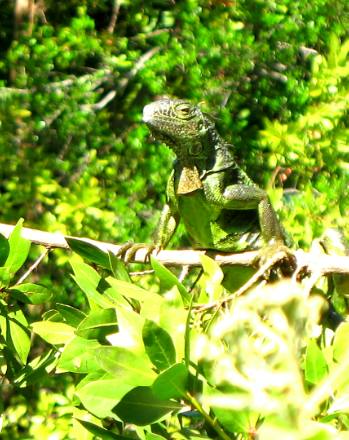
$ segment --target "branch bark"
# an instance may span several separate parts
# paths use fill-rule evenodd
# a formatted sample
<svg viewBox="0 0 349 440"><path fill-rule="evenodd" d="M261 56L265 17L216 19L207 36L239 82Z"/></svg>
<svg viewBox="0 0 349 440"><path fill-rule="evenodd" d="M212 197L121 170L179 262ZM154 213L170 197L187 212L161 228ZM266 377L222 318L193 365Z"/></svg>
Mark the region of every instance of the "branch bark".
<svg viewBox="0 0 349 440"><path fill-rule="evenodd" d="M233 265L252 266L255 260L258 255L258 251L253 251L235 254L219 253L211 251L199 250L162 250L155 256L159 261L165 265L172 266L201 266L200 255L208 255L220 265ZM337 256L307 252L298 249L295 253L297 265L297 274L304 268L311 273L315 273L319 276L335 273L349 274L349 256ZM22 228L22 236L35 244L41 245L50 248L55 248L70 249L65 238L72 238L80 240L93 245L105 252L111 251L114 255L124 246L85 238L66 236L60 233L51 233L29 228ZM137 251L130 262L145 263L147 255L147 247L137 250ZM8 238L15 226L5 224L0 224L0 233Z"/></svg>
<svg viewBox="0 0 349 440"><path fill-rule="evenodd" d="M112 34L114 31L118 16L119 15L120 5L118 0L114 0L113 3L112 13L109 25L107 31L108 33Z"/></svg>

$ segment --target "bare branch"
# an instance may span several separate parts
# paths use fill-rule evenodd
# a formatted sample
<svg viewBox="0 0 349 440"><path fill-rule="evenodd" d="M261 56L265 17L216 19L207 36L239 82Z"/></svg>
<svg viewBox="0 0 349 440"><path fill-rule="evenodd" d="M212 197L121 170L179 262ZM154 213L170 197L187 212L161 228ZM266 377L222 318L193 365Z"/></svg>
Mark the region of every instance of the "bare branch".
<svg viewBox="0 0 349 440"><path fill-rule="evenodd" d="M102 109L114 99L116 95L116 91L114 90L112 90L103 98L98 102L94 104L90 104L82 105L81 108L83 110L89 111L93 110L97 110L97 111Z"/></svg>
<svg viewBox="0 0 349 440"><path fill-rule="evenodd" d="M112 78L112 72L108 69L104 68L99 70L78 77L74 76L65 79L60 81L56 81L43 85L39 90L44 90L49 92L66 88L70 87L76 84L82 85L86 83L92 83L92 90L94 90L102 84ZM13 95L25 95L37 92L39 89L39 87L33 87L29 89L23 89L8 87L2 87L0 90L0 99L5 99Z"/></svg>
<svg viewBox="0 0 349 440"><path fill-rule="evenodd" d="M200 256L207 254L220 264L224 265L231 264L237 264L245 266L251 266L259 252L247 252L239 254L225 254L213 253L197 250L162 250L156 254L156 258L165 265L174 266L201 266ZM22 236L33 243L47 247L69 249L66 238L70 238L77 239L90 244L105 252L110 252L116 255L123 246L95 240L84 238L65 236L60 233L51 233L29 228L22 228ZM146 263L148 259L148 248L140 248L132 258L132 262L142 263ZM15 226L4 224L0 224L0 233L8 237Z"/></svg>
<svg viewBox="0 0 349 440"><path fill-rule="evenodd" d="M112 34L114 31L118 16L119 15L120 5L118 0L114 0L113 2L113 6L112 13L109 25L107 31L108 33Z"/></svg>
<svg viewBox="0 0 349 440"><path fill-rule="evenodd" d="M7 99L14 95L25 95L35 93L40 89L50 92L70 87L74 85L82 85L87 83L91 83L91 90L96 90L99 86L113 78L113 74L111 70L107 68L105 68L77 77L73 76L60 81L55 81L42 86L43 87L35 87L28 89L22 89L7 87L0 88L0 99ZM142 69L149 59L153 57L160 49L159 47L154 47L140 56L133 66L117 84L117 90L112 90L106 94L106 96L96 103L83 105L80 107L84 110L100 110L106 106L111 101L115 98L116 94L122 92L127 86L132 78Z"/></svg>
<svg viewBox="0 0 349 440"><path fill-rule="evenodd" d="M126 75L122 78L118 84L118 90L124 90L128 84L131 79L143 68L147 61L155 55L160 49L159 47L154 47L148 51L143 54L137 61L130 71L126 73Z"/></svg>
<svg viewBox="0 0 349 440"><path fill-rule="evenodd" d="M200 256L204 255L208 255L222 266L229 265L254 266L259 251L252 251L235 254L219 253L211 251L199 250L162 250L156 254L156 258L165 265L172 266L201 266ZM315 273L319 276L335 273L349 274L349 256L337 256L307 252L298 249L294 254L297 264L297 273L306 268L308 273ZM118 245L85 238L66 236L60 233L51 233L29 228L22 228L22 236L33 243L51 248L57 248L70 249L66 239L71 238L88 243L96 247L105 252L117 253L123 245ZM148 248L140 248L132 258L132 262L143 263L147 263L148 259ZM0 232L7 238L15 227L7 224L0 224Z"/></svg>

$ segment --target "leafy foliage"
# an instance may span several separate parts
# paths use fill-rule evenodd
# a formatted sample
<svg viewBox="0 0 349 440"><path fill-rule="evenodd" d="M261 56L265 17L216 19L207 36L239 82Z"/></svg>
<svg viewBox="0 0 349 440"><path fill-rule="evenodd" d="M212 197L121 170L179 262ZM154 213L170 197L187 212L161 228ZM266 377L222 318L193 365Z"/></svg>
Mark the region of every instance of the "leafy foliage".
<svg viewBox="0 0 349 440"><path fill-rule="evenodd" d="M349 12L346 0L315 0L308 2L239 0L235 1L185 0L165 2L71 0L63 3L46 0L21 17L12 11L16 2L1 2L0 51L0 191L1 221L15 223L21 215L31 227L111 241L150 241L164 199L165 185L170 169L171 152L151 141L141 119L142 107L159 95L173 95L198 102L215 120L221 134L234 145L237 159L259 185L266 186L295 245L306 248L330 226L340 226L348 236L348 47ZM155 260L151 261L157 276L132 283L125 267L113 256L73 239L70 246L88 262L62 252L51 253L37 269L26 271L40 250L20 237L20 223L8 241L0 235L0 369L2 377L2 438L136 438L156 440L164 438L254 438L265 438L338 439L348 436L347 323L333 331L316 325L322 301L302 295L300 289L286 283L258 289L215 312L199 308L224 296L221 270L208 258L202 259L204 274L193 292ZM343 292L334 291L335 306L347 315L346 282ZM188 245L183 231L179 229L173 246ZM140 403L148 409L141 416Z"/></svg>
<svg viewBox="0 0 349 440"><path fill-rule="evenodd" d="M76 282L85 295L89 305L84 312L63 304L58 304L36 321L28 323L24 316L28 315L20 299L12 299L11 312L1 319L2 349L2 374L9 388L30 387L47 378L47 372L55 370L57 376L75 375L68 397L61 396L62 409L68 417L59 438L69 433L74 438L97 435L103 438L130 438L151 438L254 438L268 439L274 436L291 436L298 439L318 438L335 439L348 436L348 382L346 372L349 365L348 339L349 325L344 322L334 331L322 326L319 320L326 306L323 296L305 294L304 286L286 279L273 284L256 286L243 296L232 298L223 308L220 301L227 294L221 284L222 270L206 256L203 262L207 274L194 289L190 306L186 303L186 287L153 258L154 275L162 280L156 291L142 288L132 282L114 278L111 268L102 270L103 275L74 255L71 260ZM48 344L40 344L41 355L35 357L29 336L31 332ZM22 242L19 224L9 241L15 248ZM10 411L6 410L3 415L5 436L11 432ZM5 312L5 297L17 288L10 283L3 289L2 308ZM18 289L23 294L39 291L39 287L27 283L18 285L31 287ZM32 435L40 432L34 423L30 428ZM101 251L96 248L96 259Z"/></svg>

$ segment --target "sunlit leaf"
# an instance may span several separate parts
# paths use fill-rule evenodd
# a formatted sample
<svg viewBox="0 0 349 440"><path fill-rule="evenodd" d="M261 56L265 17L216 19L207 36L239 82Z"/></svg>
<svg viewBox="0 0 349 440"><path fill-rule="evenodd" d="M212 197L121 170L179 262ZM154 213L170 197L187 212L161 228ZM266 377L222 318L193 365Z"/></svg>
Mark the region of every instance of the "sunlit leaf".
<svg viewBox="0 0 349 440"><path fill-rule="evenodd" d="M67 304L63 304L57 303L55 307L64 319L68 325L75 327L79 325L82 320L86 318L86 314L82 312L82 311L71 306Z"/></svg>
<svg viewBox="0 0 349 440"><path fill-rule="evenodd" d="M95 351L102 346L96 341L79 337L75 337L65 346L58 363L58 371L69 371L75 373L91 373L100 370L99 364L96 359Z"/></svg>
<svg viewBox="0 0 349 440"><path fill-rule="evenodd" d="M150 320L146 320L143 328L142 335L145 348L147 354L152 363L160 370L163 370L168 368L175 363L176 359L176 354L174 345L172 340L170 336L162 327L158 326L155 322Z"/></svg>
<svg viewBox="0 0 349 440"><path fill-rule="evenodd" d="M109 299L98 292L97 288L101 279L100 275L91 267L83 262L72 259L71 258L70 263L74 272L74 279L79 286L85 294L89 302L91 308L95 308L97 305L103 308L108 308L113 306L113 303Z"/></svg>
<svg viewBox="0 0 349 440"><path fill-rule="evenodd" d="M109 379L92 381L79 388L76 392L77 395L86 409L98 417L103 418L112 416L111 410L117 405L123 396L133 388L133 386L117 377L116 379Z"/></svg>
<svg viewBox="0 0 349 440"><path fill-rule="evenodd" d="M184 364L174 364L169 368L161 373L156 379L152 386L152 390L155 396L161 399L167 399L180 398L184 396L186 391L187 391L188 373L187 369Z"/></svg>
<svg viewBox="0 0 349 440"><path fill-rule="evenodd" d="M170 290L173 286L177 287L181 295L183 303L188 306L190 300L190 296L189 294L183 285L172 272L163 265L153 257L151 257L151 263L154 270L161 283L163 291Z"/></svg>
<svg viewBox="0 0 349 440"><path fill-rule="evenodd" d="M171 412L181 410L182 405L169 400L163 400L156 398L152 392L151 387L142 386L135 388L126 394L120 402L112 411L125 422L142 426L154 423L159 420L165 415Z"/></svg>
<svg viewBox="0 0 349 440"><path fill-rule="evenodd" d="M88 339L97 339L102 338L107 335L117 331L118 329L117 325L116 312L114 308L107 309L97 310L91 312L80 322L76 331L76 335L84 337Z"/></svg>
<svg viewBox="0 0 349 440"><path fill-rule="evenodd" d="M85 240L74 237L64 237L71 248L71 249L85 259L89 261L97 264L105 268L110 269L110 265L108 253L105 252L98 247L91 243Z"/></svg>
<svg viewBox="0 0 349 440"><path fill-rule="evenodd" d="M74 337L75 333L75 328L67 324L61 322L43 321L31 323L32 330L50 344L64 344L70 341Z"/></svg>
<svg viewBox="0 0 349 440"><path fill-rule="evenodd" d="M18 284L14 287L8 290L10 294L15 296L17 293L17 299L18 299L26 303L37 304L41 304L45 302L51 300L52 294L49 289L44 286L38 284L26 283Z"/></svg>
<svg viewBox="0 0 349 440"><path fill-rule="evenodd" d="M348 343L349 339L349 323L345 322L340 324L335 333L333 345L333 356L336 361L339 362L343 359L347 358L349 354L349 347Z"/></svg>
<svg viewBox="0 0 349 440"><path fill-rule="evenodd" d="M324 355L318 346L315 340L310 340L307 346L305 358L305 377L307 381L313 384L317 384L327 375L328 371L328 366Z"/></svg>
<svg viewBox="0 0 349 440"><path fill-rule="evenodd" d="M26 318L22 310L18 309L18 310L8 312L3 309L0 316L0 325L1 333L6 342L10 349L14 350L17 355L22 363L25 364L29 353L31 344L30 333L28 327L28 323Z"/></svg>
<svg viewBox="0 0 349 440"><path fill-rule="evenodd" d="M130 438L118 435L91 422L80 419L76 419L85 429L98 438L100 438L104 440L127 440Z"/></svg>
<svg viewBox="0 0 349 440"><path fill-rule="evenodd" d="M144 353L143 357L142 355L122 347L109 347L105 346L100 348L96 352L96 359L100 369L103 369L114 377L119 379L121 382L126 383L134 387L140 385L150 385L156 377L156 375L152 369L152 366Z"/></svg>
<svg viewBox="0 0 349 440"><path fill-rule="evenodd" d="M8 240L9 244L9 253L7 258L5 262L5 267L7 267L12 274L16 273L22 266L26 260L30 249L31 243L25 239L21 236L21 232L23 223L23 219L20 219L12 231Z"/></svg>

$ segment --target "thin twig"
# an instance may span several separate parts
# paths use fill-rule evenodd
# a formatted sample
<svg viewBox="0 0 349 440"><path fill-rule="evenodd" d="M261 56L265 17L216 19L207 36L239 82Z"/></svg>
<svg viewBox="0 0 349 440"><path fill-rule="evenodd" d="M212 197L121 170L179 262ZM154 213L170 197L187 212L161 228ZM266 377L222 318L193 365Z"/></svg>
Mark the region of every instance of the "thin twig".
<svg viewBox="0 0 349 440"><path fill-rule="evenodd" d="M130 37L131 40L148 39L162 34L171 32L171 29L169 28L160 28L162 29L157 29L151 32L144 33L135 35L132 37Z"/></svg>
<svg viewBox="0 0 349 440"><path fill-rule="evenodd" d="M184 265L182 268L181 272L178 278L179 281L182 282L183 282L187 275L188 275L189 271L189 267L188 265Z"/></svg>
<svg viewBox="0 0 349 440"><path fill-rule="evenodd" d="M16 283L16 285L18 285L22 284L25 279L38 267L41 262L48 254L50 250L49 246L48 248L47 246L45 250L29 268L19 279Z"/></svg>
<svg viewBox="0 0 349 440"><path fill-rule="evenodd" d="M148 269L150 270L137 271L129 272L129 274L131 277L134 276L142 276L152 274L155 272L153 269Z"/></svg>
<svg viewBox="0 0 349 440"><path fill-rule="evenodd" d="M81 109L86 111L97 110L97 111L102 109L114 99L117 93L115 90L112 90L104 97L98 102L93 104L87 104L81 105Z"/></svg>
<svg viewBox="0 0 349 440"><path fill-rule="evenodd" d="M205 311L212 308L219 308L228 302L232 301L237 297L242 295L248 290L261 278L279 261L285 258L285 252L281 251L276 253L261 266L249 279L246 283L233 293L227 296L222 299L207 304L195 306L192 308L199 312Z"/></svg>

